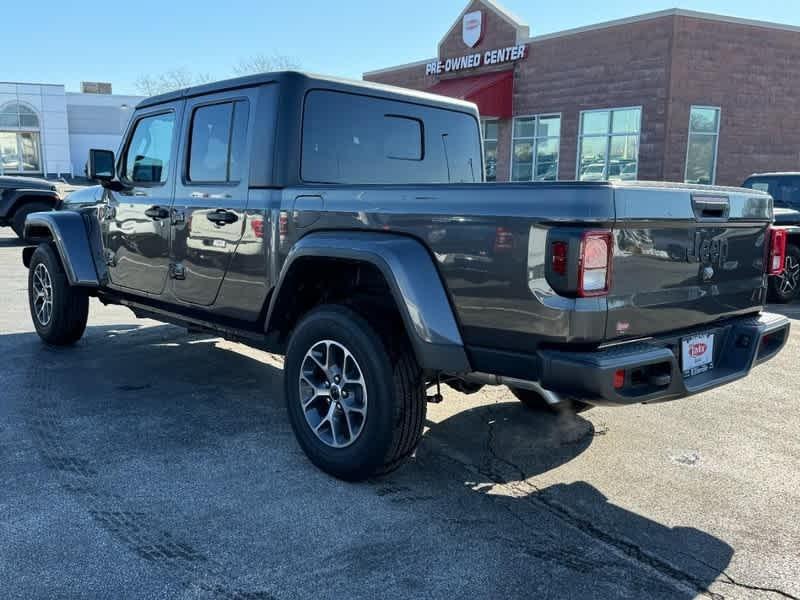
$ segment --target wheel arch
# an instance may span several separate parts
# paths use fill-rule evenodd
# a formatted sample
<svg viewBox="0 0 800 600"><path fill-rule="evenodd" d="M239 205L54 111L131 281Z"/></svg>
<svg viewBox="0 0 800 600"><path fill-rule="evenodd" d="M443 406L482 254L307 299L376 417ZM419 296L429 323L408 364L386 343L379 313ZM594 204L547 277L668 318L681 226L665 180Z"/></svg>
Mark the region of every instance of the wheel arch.
<svg viewBox="0 0 800 600"><path fill-rule="evenodd" d="M420 242L410 237L394 234L367 232L319 232L310 234L296 243L286 258L266 315L265 329L267 334L283 343L299 317L318 302L309 305L303 294L309 276L328 273L329 265L348 265L369 277L377 275L385 286L399 314L419 365L424 369L457 373L471 370L454 312L433 260ZM302 298L299 307L295 307L298 298Z"/></svg>
<svg viewBox="0 0 800 600"><path fill-rule="evenodd" d="M44 190L34 190L20 189L14 191L4 199L5 208L4 212L7 219L12 219L18 210L26 204L30 202L42 202L47 204L56 210L61 202L59 195L55 192Z"/></svg>
<svg viewBox="0 0 800 600"><path fill-rule="evenodd" d="M99 279L85 223L81 214L73 211L60 211L56 212L37 212L27 216L24 233L25 239L41 242L50 241L54 244L71 286L99 287ZM35 248L23 250L23 263L27 268Z"/></svg>

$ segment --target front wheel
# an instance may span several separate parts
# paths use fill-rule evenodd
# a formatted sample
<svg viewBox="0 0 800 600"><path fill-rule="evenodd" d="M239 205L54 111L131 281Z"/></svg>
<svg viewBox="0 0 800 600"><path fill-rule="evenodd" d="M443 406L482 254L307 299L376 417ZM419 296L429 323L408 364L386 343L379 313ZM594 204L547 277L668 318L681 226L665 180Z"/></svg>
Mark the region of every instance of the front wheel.
<svg viewBox="0 0 800 600"><path fill-rule="evenodd" d="M769 299L774 302L783 303L787 303L792 301L797 297L800 290L800 248L791 244L787 246L785 267L781 275L769 277Z"/></svg>
<svg viewBox="0 0 800 600"><path fill-rule="evenodd" d="M33 323L40 338L48 344L61 346L73 344L82 337L87 323L89 296L81 289L70 286L59 257L51 244L41 244L35 251L30 261L28 284L29 305Z"/></svg>
<svg viewBox="0 0 800 600"><path fill-rule="evenodd" d="M386 473L400 466L414 451L420 439L425 418L426 404L422 374L407 343L398 343L396 348L385 342L365 319L346 306L329 305L313 309L295 328L288 345L285 363L285 393L290 421L300 446L312 462L324 471L338 478L355 481ZM395 341L402 336L391 336Z"/></svg>

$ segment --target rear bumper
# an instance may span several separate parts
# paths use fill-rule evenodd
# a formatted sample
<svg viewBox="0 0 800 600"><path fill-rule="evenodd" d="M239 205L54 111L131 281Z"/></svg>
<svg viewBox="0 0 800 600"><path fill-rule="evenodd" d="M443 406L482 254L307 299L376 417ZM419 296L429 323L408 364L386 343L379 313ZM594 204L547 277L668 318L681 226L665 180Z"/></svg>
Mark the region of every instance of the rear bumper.
<svg viewBox="0 0 800 600"><path fill-rule="evenodd" d="M648 402L658 402L687 397L731 382L746 376L753 367L775 357L787 343L790 326L789 319L780 315L763 313L757 316L737 319L692 330L590 352L573 352L553 350L539 350L541 369L540 384L546 389L596 405L623 405ZM706 333L715 334L714 368L704 373L687 378L683 376L680 363L680 345L683 338ZM625 385L619 389L614 386L615 374L621 370L625 372Z"/></svg>

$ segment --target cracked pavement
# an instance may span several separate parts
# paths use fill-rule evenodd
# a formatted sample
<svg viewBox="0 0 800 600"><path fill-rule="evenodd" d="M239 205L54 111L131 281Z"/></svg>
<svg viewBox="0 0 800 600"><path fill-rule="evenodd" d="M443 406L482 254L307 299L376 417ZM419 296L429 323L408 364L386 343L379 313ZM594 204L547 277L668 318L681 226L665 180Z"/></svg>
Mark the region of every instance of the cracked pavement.
<svg viewBox="0 0 800 600"><path fill-rule="evenodd" d="M333 480L311 466L295 442L284 411L280 359L242 346L133 317L126 309L92 303L88 335L73 349L46 349L33 332L25 297L27 271L19 263L20 248L4 229L0 234L0 461L0 588L3 598L403 598L414 597L593 598L800 598L800 459L797 354L800 344L800 306L780 309L794 319L795 330L784 353L744 381L691 399L661 405L592 410L581 414L543 415L526 411L505 389L487 389L469 397L445 388L443 404L429 406L427 429L415 459L388 477L356 485Z"/></svg>

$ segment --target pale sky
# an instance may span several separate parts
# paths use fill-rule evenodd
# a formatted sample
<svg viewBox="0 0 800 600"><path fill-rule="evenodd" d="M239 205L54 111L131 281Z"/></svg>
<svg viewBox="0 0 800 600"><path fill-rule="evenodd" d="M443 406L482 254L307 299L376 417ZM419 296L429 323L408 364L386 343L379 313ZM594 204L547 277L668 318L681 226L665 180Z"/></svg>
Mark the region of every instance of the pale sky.
<svg viewBox="0 0 800 600"><path fill-rule="evenodd" d="M220 79L232 76L232 67L242 59L258 54L291 56L304 70L359 79L364 71L435 57L437 43L466 5L466 0L405 0L388 3L371 0L299 0L292 2L268 0L228 0L224 2L141 0L135 2L42 0L36 4L34 16L30 4L18 1L4 2L0 81L64 83L69 91L78 91L80 80L112 82L115 93L135 93L133 82L140 76L181 68ZM528 0L504 0L501 4L527 22L533 36L674 7L677 0L561 0L557 3ZM800 3L796 0L685 0L677 7L800 26Z"/></svg>

